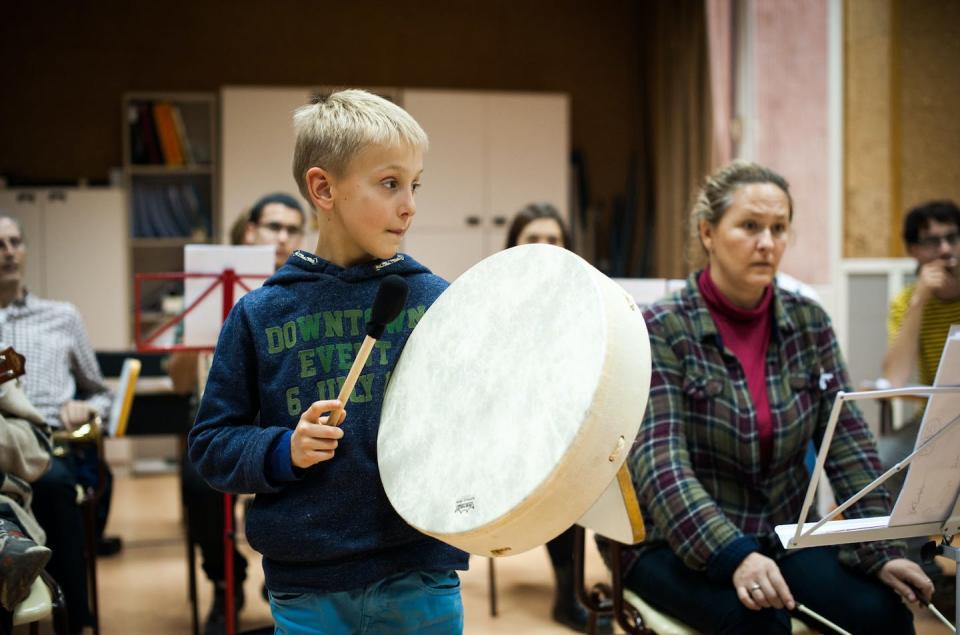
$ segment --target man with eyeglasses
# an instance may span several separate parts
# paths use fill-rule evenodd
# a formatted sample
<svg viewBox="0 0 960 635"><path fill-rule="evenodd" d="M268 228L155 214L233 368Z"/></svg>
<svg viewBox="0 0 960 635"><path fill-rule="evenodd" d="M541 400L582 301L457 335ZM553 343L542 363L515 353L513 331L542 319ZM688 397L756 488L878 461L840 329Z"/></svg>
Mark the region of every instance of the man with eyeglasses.
<svg viewBox="0 0 960 635"><path fill-rule="evenodd" d="M275 266L278 270L286 261L292 252L299 248L304 233L305 215L301 205L294 197L283 193L274 193L265 196L258 200L251 209L245 230L243 244L254 245L274 244L276 250Z"/></svg>
<svg viewBox="0 0 960 635"><path fill-rule="evenodd" d="M182 497L188 512L189 531L195 543L200 547L202 568L207 577L214 585L213 602L204 624L204 635L218 635L225 632L226 620L226 592L223 538L224 524L221 493L214 490L204 481L190 462L184 458L181 475ZM241 218L231 233L231 243L245 245L273 245L275 249L275 268L279 269L300 245L304 234L305 214L301 203L291 195L284 193L271 193L256 201L246 216ZM191 393L197 389L197 354L180 352L170 356L167 369L178 393ZM238 613L245 603L243 584L246 577L247 560L234 546L234 599L235 609Z"/></svg>
<svg viewBox="0 0 960 635"><path fill-rule="evenodd" d="M951 201L933 201L911 209L904 220L903 237L908 252L917 262L917 279L892 300L888 317L888 350L883 363L883 376L895 387L906 385L916 369L920 385L932 385L950 326L960 322L960 209ZM932 602L943 613L953 616L955 609L955 577L944 575L936 563L923 562L920 552L926 538L907 540L908 557L918 562L936 586ZM881 460L888 467L903 459L913 449L919 427L919 416L903 428L878 440L878 449ZM904 474L886 483L894 495L902 484Z"/></svg>
<svg viewBox="0 0 960 635"><path fill-rule="evenodd" d="M909 254L917 260L918 267L916 283L907 287L892 300L888 320L889 347L883 363L883 376L894 386L905 386L916 367L921 385L932 385L950 325L960 323L960 209L951 201L935 201L914 208L906 216L903 228L903 237Z"/></svg>

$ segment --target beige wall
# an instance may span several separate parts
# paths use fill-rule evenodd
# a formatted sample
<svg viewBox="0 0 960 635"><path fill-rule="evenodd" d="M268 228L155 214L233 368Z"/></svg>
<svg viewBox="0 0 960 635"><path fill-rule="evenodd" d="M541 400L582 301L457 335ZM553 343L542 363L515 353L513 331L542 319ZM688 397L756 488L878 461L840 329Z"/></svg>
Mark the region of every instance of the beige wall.
<svg viewBox="0 0 960 635"><path fill-rule="evenodd" d="M756 130L753 150L756 160L782 173L790 183L795 209L794 226L795 236L784 257L782 269L809 284L825 284L831 281L829 242L830 222L829 178L827 0L764 0L751 3L754 39L753 48Z"/></svg>
<svg viewBox="0 0 960 635"><path fill-rule="evenodd" d="M951 198L960 202L960 117L956 116L960 95L960 3L953 0L849 0L845 1L845 123L844 256L849 258L903 256L899 230L905 209L934 198Z"/></svg>

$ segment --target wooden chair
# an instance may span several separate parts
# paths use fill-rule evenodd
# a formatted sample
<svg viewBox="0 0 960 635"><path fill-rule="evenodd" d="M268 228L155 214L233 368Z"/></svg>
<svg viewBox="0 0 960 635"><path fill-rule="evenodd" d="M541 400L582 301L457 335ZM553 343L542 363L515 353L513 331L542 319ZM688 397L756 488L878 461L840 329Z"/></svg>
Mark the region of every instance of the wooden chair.
<svg viewBox="0 0 960 635"><path fill-rule="evenodd" d="M134 396L136 384L141 368L141 362L134 358L127 358L123 365L106 427L97 414L88 422L72 432L54 435L56 441L69 447L92 449L98 457L99 473L96 487L90 487L83 491L78 485L78 504L81 509L84 525L87 574L94 634L99 635L99 609L96 561L97 555L97 507L105 489L107 477L103 445L105 436L120 438L125 434Z"/></svg>

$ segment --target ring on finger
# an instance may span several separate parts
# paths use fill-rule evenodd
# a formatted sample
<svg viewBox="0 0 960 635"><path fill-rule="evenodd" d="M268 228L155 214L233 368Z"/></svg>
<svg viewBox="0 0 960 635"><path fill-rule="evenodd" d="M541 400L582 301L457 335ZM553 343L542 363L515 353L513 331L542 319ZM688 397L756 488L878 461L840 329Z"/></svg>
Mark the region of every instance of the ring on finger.
<svg viewBox="0 0 960 635"><path fill-rule="evenodd" d="M749 588L750 592L759 591L763 590L762 589L760 584L756 582L755 582L751 584Z"/></svg>

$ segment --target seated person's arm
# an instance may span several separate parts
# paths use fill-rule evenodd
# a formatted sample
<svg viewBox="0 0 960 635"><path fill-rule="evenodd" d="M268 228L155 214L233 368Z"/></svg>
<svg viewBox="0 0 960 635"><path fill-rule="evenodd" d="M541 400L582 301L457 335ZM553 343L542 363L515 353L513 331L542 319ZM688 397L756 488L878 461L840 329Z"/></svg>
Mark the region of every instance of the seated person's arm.
<svg viewBox="0 0 960 635"><path fill-rule="evenodd" d="M919 351L919 336L923 312L923 305L913 301L912 297L901 296L895 299L891 304L888 319L888 349L883 360L882 375L895 387L905 386L914 369Z"/></svg>
<svg viewBox="0 0 960 635"><path fill-rule="evenodd" d="M0 472L5 472L29 482L35 481L46 472L50 464L50 455L49 446L41 436L34 424L23 419L8 417L4 412L0 417ZM1 474L0 476L0 482L4 482Z"/></svg>
<svg viewBox="0 0 960 635"><path fill-rule="evenodd" d="M49 469L51 448L50 430L42 416L32 405L16 381L7 381L0 385L0 471L9 473L28 482L33 482L42 476Z"/></svg>
<svg viewBox="0 0 960 635"><path fill-rule="evenodd" d="M109 411L112 399L111 392L105 383L94 352L79 314L74 311L69 328L73 341L71 353L71 372L76 383L76 399L65 402L60 408L60 417L67 429L72 429L88 421L94 413L105 418Z"/></svg>
<svg viewBox="0 0 960 635"><path fill-rule="evenodd" d="M936 289L943 286L946 274L943 261L938 260L926 264L922 267L912 292L906 291L900 293L891 303L888 319L888 331L889 337L888 350L883 362L883 375L894 387L905 386L917 363L919 355L919 342L924 310Z"/></svg>
<svg viewBox="0 0 960 635"><path fill-rule="evenodd" d="M199 353L190 351L173 352L167 360L166 368L167 372L173 383L174 391L179 394L191 394L198 389L198 365Z"/></svg>

